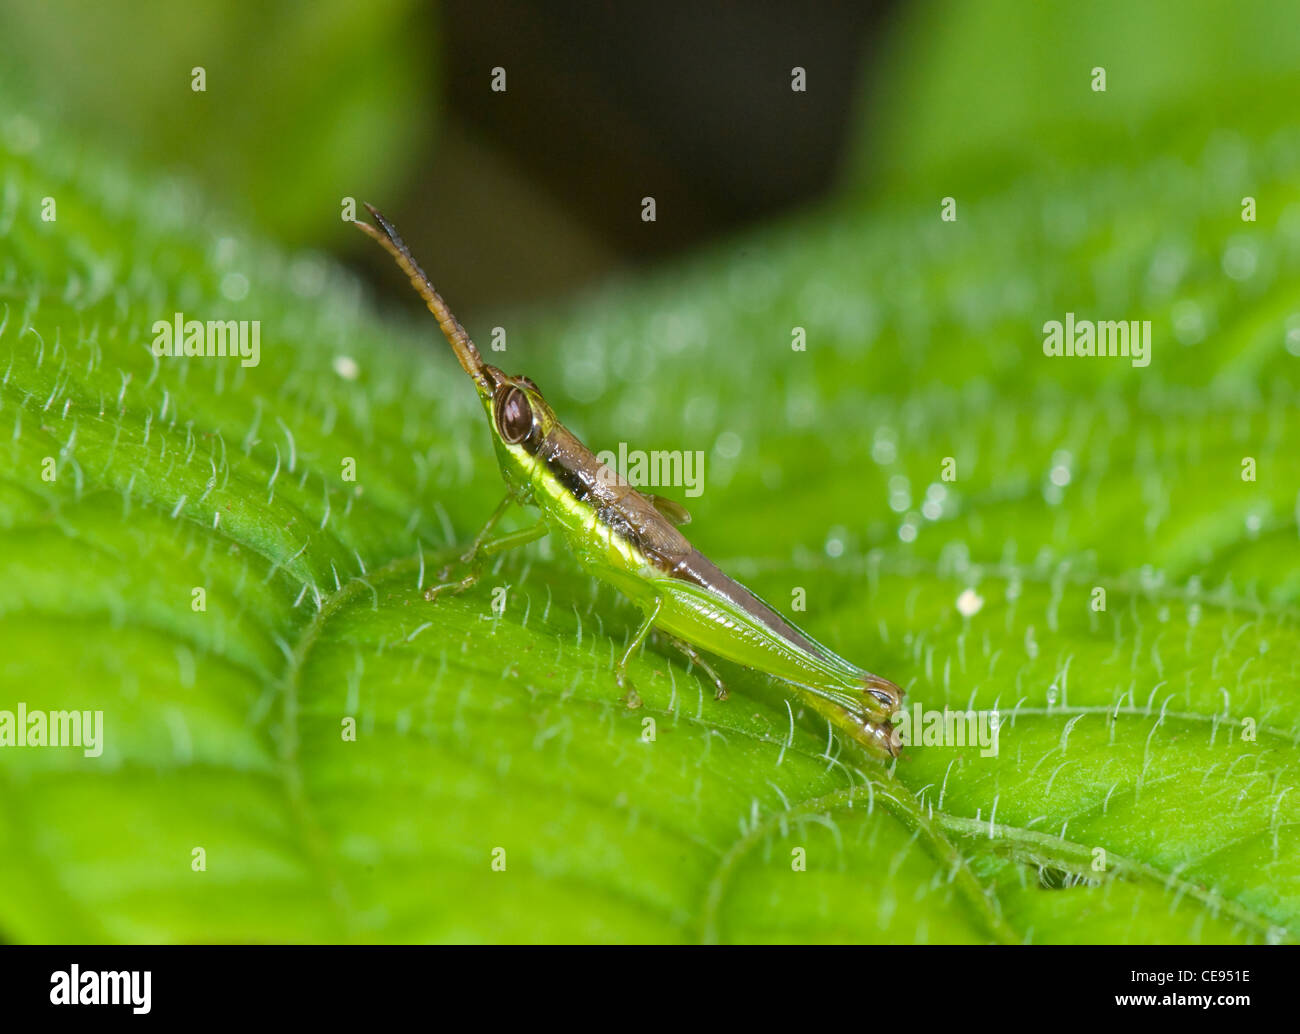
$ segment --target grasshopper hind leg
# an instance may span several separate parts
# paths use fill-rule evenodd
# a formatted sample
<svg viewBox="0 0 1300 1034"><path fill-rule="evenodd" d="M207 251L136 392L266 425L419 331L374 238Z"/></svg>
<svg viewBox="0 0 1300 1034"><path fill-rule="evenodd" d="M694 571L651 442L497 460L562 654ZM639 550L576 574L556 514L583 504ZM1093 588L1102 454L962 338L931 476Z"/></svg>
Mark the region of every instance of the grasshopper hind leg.
<svg viewBox="0 0 1300 1034"><path fill-rule="evenodd" d="M692 664L705 672L716 687L715 694L715 699L722 701L728 699L729 692L725 684L714 668L704 660L694 648L684 641L670 636L665 636L666 641L685 656Z"/></svg>

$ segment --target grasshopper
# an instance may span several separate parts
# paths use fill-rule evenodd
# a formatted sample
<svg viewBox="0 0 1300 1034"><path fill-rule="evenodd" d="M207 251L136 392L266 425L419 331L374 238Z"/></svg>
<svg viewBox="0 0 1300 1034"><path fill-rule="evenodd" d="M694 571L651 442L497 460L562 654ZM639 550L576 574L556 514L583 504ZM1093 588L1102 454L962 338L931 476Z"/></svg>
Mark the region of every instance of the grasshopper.
<svg viewBox="0 0 1300 1034"><path fill-rule="evenodd" d="M678 529L690 515L676 502L640 492L604 464L558 420L535 383L526 376L510 376L483 361L476 347L391 225L373 206L365 205L378 226L354 222L393 256L437 321L463 369L475 385L488 420L498 464L508 492L460 559L470 569L462 580L430 587L426 600L467 589L477 582L484 559L554 533L565 542L583 567L624 594L642 610L643 619L613 670L628 707L640 707L640 700L627 675L628 664L652 629L711 677L720 700L728 696L724 683L694 648L766 673L788 686L790 694L877 758L896 757L899 749L889 718L901 707L902 691L896 684L849 663L792 624L694 548ZM490 537L503 515L515 504L539 508L541 519L530 528Z"/></svg>

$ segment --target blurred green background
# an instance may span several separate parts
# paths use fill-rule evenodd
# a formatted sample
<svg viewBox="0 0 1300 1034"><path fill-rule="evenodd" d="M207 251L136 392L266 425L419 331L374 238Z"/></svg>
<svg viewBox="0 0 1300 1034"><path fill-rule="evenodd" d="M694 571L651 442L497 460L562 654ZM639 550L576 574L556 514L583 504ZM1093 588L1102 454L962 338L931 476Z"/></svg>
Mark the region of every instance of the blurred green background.
<svg viewBox="0 0 1300 1034"><path fill-rule="evenodd" d="M0 750L0 936L12 941L1293 941L1300 932L1297 660L1300 304L1300 24L1283 3L1025 5L952 0L795 18L773 6L702 21L673 6L586 25L524 4L169 6L8 5L0 17L0 706L103 708L109 727L102 758L61 750ZM338 216L344 196L381 204L482 345L500 325L510 340L500 365L531 375L590 446L704 450L707 482L690 531L698 546L783 609L803 589L810 632L907 688L911 702L1013 712L1000 755L918 746L887 771L833 740L758 674L724 667L733 697L717 704L693 670L651 649L633 667L644 710L623 709L608 673L637 615L545 543L499 562L476 591L429 608L418 591L489 513L501 490L471 393L399 274ZM178 310L263 322L260 366L155 362L150 324ZM1041 324L1070 310L1090 319L1151 319L1152 365L1043 357ZM495 64L511 77L504 97L487 89ZM788 90L794 65L808 69L808 93ZM659 199L659 222L640 221L645 194Z"/></svg>

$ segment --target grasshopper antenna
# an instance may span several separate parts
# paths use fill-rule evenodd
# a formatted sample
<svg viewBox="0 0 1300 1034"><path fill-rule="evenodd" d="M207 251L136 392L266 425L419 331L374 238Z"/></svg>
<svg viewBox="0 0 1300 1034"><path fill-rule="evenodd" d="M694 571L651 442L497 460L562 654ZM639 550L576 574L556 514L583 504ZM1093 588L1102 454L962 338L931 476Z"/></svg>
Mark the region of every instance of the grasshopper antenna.
<svg viewBox="0 0 1300 1034"><path fill-rule="evenodd" d="M490 394L494 387L486 372L479 352L462 325L458 321L414 258L396 230L373 205L363 203L378 225L378 229L366 223L354 220L354 225L374 239L391 254L399 266L408 276L412 285L425 301L466 373L475 381L481 392Z"/></svg>

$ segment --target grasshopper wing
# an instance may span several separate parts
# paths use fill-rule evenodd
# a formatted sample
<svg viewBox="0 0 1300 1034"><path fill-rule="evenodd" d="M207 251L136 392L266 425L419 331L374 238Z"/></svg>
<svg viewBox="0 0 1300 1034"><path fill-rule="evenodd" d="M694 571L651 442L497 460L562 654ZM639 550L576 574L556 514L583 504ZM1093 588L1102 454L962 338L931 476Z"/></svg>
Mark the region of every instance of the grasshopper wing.
<svg viewBox="0 0 1300 1034"><path fill-rule="evenodd" d="M691 523L691 516L688 510L679 503L671 499L657 495L647 493L645 497L663 517L676 526L683 526Z"/></svg>

